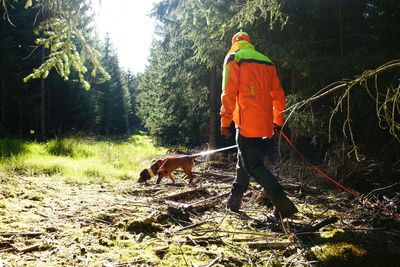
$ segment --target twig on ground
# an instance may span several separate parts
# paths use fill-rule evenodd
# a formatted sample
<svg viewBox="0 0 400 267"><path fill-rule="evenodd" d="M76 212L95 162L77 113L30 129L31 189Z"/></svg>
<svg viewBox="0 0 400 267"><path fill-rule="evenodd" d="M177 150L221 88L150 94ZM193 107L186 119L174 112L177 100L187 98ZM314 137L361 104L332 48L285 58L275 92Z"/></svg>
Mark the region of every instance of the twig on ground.
<svg viewBox="0 0 400 267"><path fill-rule="evenodd" d="M237 176L227 175L214 173L208 172L192 172L195 174L199 174L205 176L213 176L223 178L235 179L236 177Z"/></svg>
<svg viewBox="0 0 400 267"><path fill-rule="evenodd" d="M341 199L337 201L333 204L329 206L324 210L320 213L323 214L324 214L330 210L331 210L340 203L346 199L344 198ZM306 227L311 227L311 225L317 220L315 219L312 220L308 223Z"/></svg>
<svg viewBox="0 0 400 267"><path fill-rule="evenodd" d="M273 236L277 236L273 234L268 234L256 232L250 232L232 231L215 229L202 229L202 230L194 232L192 234L203 235L207 233L227 233L238 234L253 235L266 236L264 237Z"/></svg>
<svg viewBox="0 0 400 267"><path fill-rule="evenodd" d="M247 251L244 249L233 245L221 239L222 242L226 245L234 249L238 250L243 253L247 256L247 260L250 265L250 266L254 266L254 264L252 260L251 259L251 254Z"/></svg>
<svg viewBox="0 0 400 267"><path fill-rule="evenodd" d="M216 258L209 263L206 267L210 267L217 263L218 263L219 260L223 258L223 254L222 254Z"/></svg>
<svg viewBox="0 0 400 267"><path fill-rule="evenodd" d="M384 187L375 189L373 190L364 197L367 199L374 193L388 189L393 187L399 184L397 183L395 183L389 186Z"/></svg>
<svg viewBox="0 0 400 267"><path fill-rule="evenodd" d="M289 241L265 241L261 242L247 242L247 244L249 247L261 249L263 248L272 249L282 249L287 247L293 244L293 242Z"/></svg>
<svg viewBox="0 0 400 267"><path fill-rule="evenodd" d="M182 255L183 260L184 259L186 266L189 266L185 256L184 250L183 252L181 243L178 243L179 248Z"/></svg>
<svg viewBox="0 0 400 267"><path fill-rule="evenodd" d="M334 216L329 218L328 218L314 225L308 225L306 226L297 233L296 234L296 235L300 234L311 233L317 232L320 228L324 227L330 224L336 223L338 221L338 217Z"/></svg>
<svg viewBox="0 0 400 267"><path fill-rule="evenodd" d="M19 236L23 236L34 237L39 236L45 234L44 232L0 232L0 236L4 237Z"/></svg>
<svg viewBox="0 0 400 267"><path fill-rule="evenodd" d="M185 230L194 228L208 223L215 223L211 221L204 221L202 222L201 222L189 225L181 228L173 232L174 233L180 232Z"/></svg>
<svg viewBox="0 0 400 267"><path fill-rule="evenodd" d="M274 258L275 254L273 253L272 252L268 259L266 263L266 266L270 266L270 262L272 259L273 256Z"/></svg>
<svg viewBox="0 0 400 267"><path fill-rule="evenodd" d="M30 246L27 247L22 249L18 249L19 252L24 253L30 252L40 249L44 244L45 243L42 243L38 244Z"/></svg>
<svg viewBox="0 0 400 267"><path fill-rule="evenodd" d="M188 196L192 196L198 193L203 194L210 194L203 188L198 188L196 189L195 189L178 193L176 194L164 197L164 199L169 200L176 200L184 198Z"/></svg>
<svg viewBox="0 0 400 267"><path fill-rule="evenodd" d="M217 199L229 195L229 192L225 192L225 193L220 194L216 196L211 197L203 200L198 201L189 205L193 206L196 206L205 202Z"/></svg>

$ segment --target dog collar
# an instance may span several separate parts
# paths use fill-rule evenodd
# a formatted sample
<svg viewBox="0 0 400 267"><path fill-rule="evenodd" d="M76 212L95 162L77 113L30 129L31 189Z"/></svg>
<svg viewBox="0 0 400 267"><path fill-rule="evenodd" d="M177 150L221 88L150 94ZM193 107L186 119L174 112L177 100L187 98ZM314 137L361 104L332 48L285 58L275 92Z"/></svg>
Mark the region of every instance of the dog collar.
<svg viewBox="0 0 400 267"><path fill-rule="evenodd" d="M155 175L152 169L150 168L147 169L147 170L150 175L150 177L154 177Z"/></svg>

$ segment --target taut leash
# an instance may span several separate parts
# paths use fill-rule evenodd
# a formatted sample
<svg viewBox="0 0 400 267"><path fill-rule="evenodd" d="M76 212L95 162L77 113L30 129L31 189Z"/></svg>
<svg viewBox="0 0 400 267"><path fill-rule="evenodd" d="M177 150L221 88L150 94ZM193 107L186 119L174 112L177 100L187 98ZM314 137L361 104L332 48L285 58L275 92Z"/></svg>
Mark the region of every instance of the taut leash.
<svg viewBox="0 0 400 267"><path fill-rule="evenodd" d="M324 177L326 178L339 187L351 194L364 201L381 210L400 219L400 215L390 211L367 199L357 194L351 190L347 188L335 180L330 177L309 161L303 156L289 139L281 130L280 133L298 155L309 165L320 174Z"/></svg>
<svg viewBox="0 0 400 267"><path fill-rule="evenodd" d="M231 146L222 148L213 150L209 150L202 152L194 154L191 156L196 157L203 156L211 154L222 151L238 147L238 145L233 145Z"/></svg>

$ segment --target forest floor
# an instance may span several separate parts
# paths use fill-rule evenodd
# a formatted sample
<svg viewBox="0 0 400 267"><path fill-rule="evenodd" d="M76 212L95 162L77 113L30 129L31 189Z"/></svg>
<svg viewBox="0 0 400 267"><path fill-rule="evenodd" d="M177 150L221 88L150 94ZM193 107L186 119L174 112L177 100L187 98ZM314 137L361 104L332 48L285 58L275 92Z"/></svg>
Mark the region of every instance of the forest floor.
<svg viewBox="0 0 400 267"><path fill-rule="evenodd" d="M299 213L293 218L280 222L270 218L271 208L259 201L260 188L253 182L244 199L242 212L238 214L225 211L226 200L233 178L234 163L215 164L207 167L196 166L196 182L192 185L187 184L177 172L177 184L169 184L166 178L161 185L154 185L154 178L147 185L139 184L134 179L116 184L72 184L46 177L0 177L7 180L0 189L0 266L299 266L397 266L400 253L400 224L395 219L364 205L346 192L301 185L281 175L280 179L288 195L299 209Z"/></svg>

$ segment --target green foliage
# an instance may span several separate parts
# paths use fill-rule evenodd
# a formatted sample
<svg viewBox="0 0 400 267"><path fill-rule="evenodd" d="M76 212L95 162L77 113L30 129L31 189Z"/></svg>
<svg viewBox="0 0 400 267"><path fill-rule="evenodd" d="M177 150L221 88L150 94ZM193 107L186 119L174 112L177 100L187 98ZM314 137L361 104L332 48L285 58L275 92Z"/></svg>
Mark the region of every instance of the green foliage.
<svg viewBox="0 0 400 267"><path fill-rule="evenodd" d="M17 140L8 140L0 139L0 143L1 153L7 157L0 157L0 174L5 175L44 176L49 176L58 178L71 183L106 183L118 180L137 179L140 171L148 166L153 158L157 155L164 154L166 150L160 147L155 147L150 139L144 135L134 135L126 140L106 141L96 141L92 139L85 138L75 139L56 139L43 143L25 142ZM24 148L22 154L20 147Z"/></svg>
<svg viewBox="0 0 400 267"><path fill-rule="evenodd" d="M144 74L140 86L143 93L139 96L138 113L146 128L162 142L173 143L189 143L194 129L186 126L198 116L197 125L207 125L209 118L198 113L187 120L192 109L188 92L206 92L207 82L186 86L184 92L180 89L187 79L204 81L209 79L207 73L210 68L222 65L223 57L229 48L231 36L239 30L248 32L257 49L267 54L277 66L283 86L287 93L289 106L313 95L328 84L357 75L393 59L393 55L400 53L393 38L400 28L400 17L392 11L400 7L398 2L369 0L357 1L279 1L275 0L219 1L202 0L198 1L173 1L166 0L158 2L153 11L153 16L159 20L159 42L154 42L151 57L151 63ZM391 132L395 132L396 112L392 112L396 102L397 93L396 75L392 73L377 80L378 98L384 100L386 95L390 97L387 103L382 102L378 111L380 118L376 116L375 105L367 93L358 91L360 87L354 87L354 91L347 99L336 96L319 100L292 114L288 121L290 127L295 136L308 135L317 140L326 135L331 124L333 141L351 145L367 141L373 133L378 150L384 142L389 142L388 136L368 129L374 124L376 128L380 120L389 122ZM336 111L334 120L330 121L331 111ZM193 59L198 65L190 65L186 63ZM201 103L206 106L208 101L204 99ZM220 67L216 73L220 77ZM368 125L364 122L368 117ZM351 110L350 116L345 115Z"/></svg>
<svg viewBox="0 0 400 267"><path fill-rule="evenodd" d="M26 143L20 140L10 139L0 139L0 161L4 159L22 154L26 153Z"/></svg>
<svg viewBox="0 0 400 267"><path fill-rule="evenodd" d="M139 85L140 91L137 102L138 114L144 125L156 139L164 144L177 145L175 144L190 145L198 144L206 139L208 111L208 93L206 77L207 73L205 69L192 58L193 52L186 40L175 38L164 46L160 41L151 53L152 57L149 68L142 77Z"/></svg>
<svg viewBox="0 0 400 267"><path fill-rule="evenodd" d="M33 1L32 8L24 9L25 0L13 3L13 8L8 13L15 27L5 20L0 21L0 51L4 56L0 58L0 136L15 136L34 139L41 133L41 125L38 120L44 119L47 137L74 135L78 132L115 135L126 134L131 130L131 125L139 126L138 120L134 113L131 92L137 92L137 76L131 73L128 81L128 74L119 68L116 52L106 54L102 47L107 47L110 43L99 44L94 38L92 26L94 17L90 13L86 4L77 9L76 5L79 1L71 2L71 7L65 7L58 1ZM99 70L94 63L89 60L90 53L86 52L92 47L95 52L99 61L112 75L113 80L109 82ZM43 70L36 70L30 75L35 75L39 78L47 76L45 81L32 80L26 84L21 81L31 72L33 67L42 64ZM82 82L82 77L94 90L76 90ZM58 11L72 12L70 15L55 16ZM76 10L82 15L74 20L73 15ZM35 42L40 42L35 49L31 47ZM79 39L78 35L85 38L85 43ZM74 29L67 27L66 23L70 24ZM42 101L44 105L44 111L40 105ZM34 31L41 36L34 36ZM96 77L85 75L90 73Z"/></svg>
<svg viewBox="0 0 400 267"><path fill-rule="evenodd" d="M276 26L280 25L282 29L288 21L288 16L282 12L283 1L275 0L249 0L242 4L236 3L236 7L239 8L237 12L230 21L230 27L237 28L249 27L249 26L254 24L261 20L265 20L269 22L269 28L272 29Z"/></svg>
<svg viewBox="0 0 400 267"><path fill-rule="evenodd" d="M26 8L28 8L32 6L32 0L26 0L25 7Z"/></svg>
<svg viewBox="0 0 400 267"><path fill-rule="evenodd" d="M102 81L96 84L95 89L96 90L98 115L97 120L98 125L97 126L100 133L108 135L113 134L122 134L120 133L128 134L129 130L129 115L131 112L131 101L126 74L121 70L119 66L117 54L113 47L110 38L107 36L101 49L102 55L101 63L111 75L111 79Z"/></svg>
<svg viewBox="0 0 400 267"><path fill-rule="evenodd" d="M95 152L93 150L85 146L84 146L75 140L73 139L65 139L61 140L57 139L55 139L46 143L46 149L49 153L50 155L59 156L63 156L75 158L84 158L92 156Z"/></svg>
<svg viewBox="0 0 400 267"><path fill-rule="evenodd" d="M101 65L99 61L100 55L98 51L89 44L88 38L92 29L88 28L88 23L91 19L89 12L89 5L81 0L68 1L58 0L52 3L48 1L38 1L37 8L41 9L42 16L45 17L35 30L35 34L39 36L36 40L36 44L48 50L49 54L39 67L33 70L33 72L24 78L24 83L32 79L47 78L51 69L55 69L60 76L65 80L69 79L72 68L77 74L80 82L86 90L90 90L90 85L83 75L87 72L87 67L85 67L85 61L87 57L93 66L92 75L95 75L98 71L108 80L110 76ZM26 7L31 6L32 3L28 1Z"/></svg>

